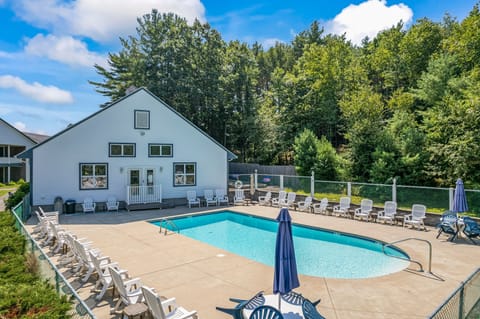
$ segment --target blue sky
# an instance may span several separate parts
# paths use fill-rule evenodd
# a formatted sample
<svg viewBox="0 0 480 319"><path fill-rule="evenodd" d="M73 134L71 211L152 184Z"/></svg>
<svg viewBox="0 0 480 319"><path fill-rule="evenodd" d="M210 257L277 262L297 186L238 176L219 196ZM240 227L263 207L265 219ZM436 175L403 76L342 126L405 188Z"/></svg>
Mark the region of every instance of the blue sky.
<svg viewBox="0 0 480 319"><path fill-rule="evenodd" d="M0 117L23 131L52 135L98 110L99 105L108 100L96 92L87 80L101 81L92 64L106 65L107 52L118 52L120 48L118 37L135 34L136 18L156 8L162 12L172 11L192 21L197 18L220 31L225 40L240 40L250 43L257 41L267 47L278 41L289 42L298 33L308 28L314 20L318 20L328 33L344 34L356 44L366 35L373 37L379 31L395 24L402 19L407 27L420 18L427 17L434 21L440 21L446 12L460 21L466 17L478 0L406 0L402 1L384 0L332 0L302 1L285 0L281 1L243 0L134 0L0 0Z"/></svg>

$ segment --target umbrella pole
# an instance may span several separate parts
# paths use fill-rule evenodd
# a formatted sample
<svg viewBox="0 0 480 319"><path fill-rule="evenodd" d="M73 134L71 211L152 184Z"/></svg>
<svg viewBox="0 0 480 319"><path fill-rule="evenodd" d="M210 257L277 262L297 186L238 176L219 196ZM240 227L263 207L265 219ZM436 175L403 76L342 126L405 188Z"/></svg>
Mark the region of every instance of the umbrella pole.
<svg viewBox="0 0 480 319"><path fill-rule="evenodd" d="M279 291L278 296L278 309L281 313L281 294Z"/></svg>

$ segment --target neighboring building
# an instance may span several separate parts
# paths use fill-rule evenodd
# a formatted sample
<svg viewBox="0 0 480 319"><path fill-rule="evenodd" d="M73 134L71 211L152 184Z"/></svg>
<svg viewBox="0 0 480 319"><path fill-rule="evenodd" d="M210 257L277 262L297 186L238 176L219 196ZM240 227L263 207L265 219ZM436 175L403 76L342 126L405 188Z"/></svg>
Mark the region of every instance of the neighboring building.
<svg viewBox="0 0 480 319"><path fill-rule="evenodd" d="M73 200L80 204L87 196L99 203L105 202L109 196L114 196L130 209L160 206L162 200L185 198L187 190L196 190L198 195L203 195L203 190L221 188L226 191L228 179L228 161L235 158L233 154L185 118L146 89L140 88L21 154L20 156L31 160L31 202L33 206L53 205L56 198L60 197L64 200Z"/></svg>
<svg viewBox="0 0 480 319"><path fill-rule="evenodd" d="M30 148L48 138L47 136L37 134L21 132L4 120L0 118L0 182L5 184L12 181L17 181L20 179L29 180L29 170L28 163L24 159L16 158L17 155L29 148Z"/></svg>

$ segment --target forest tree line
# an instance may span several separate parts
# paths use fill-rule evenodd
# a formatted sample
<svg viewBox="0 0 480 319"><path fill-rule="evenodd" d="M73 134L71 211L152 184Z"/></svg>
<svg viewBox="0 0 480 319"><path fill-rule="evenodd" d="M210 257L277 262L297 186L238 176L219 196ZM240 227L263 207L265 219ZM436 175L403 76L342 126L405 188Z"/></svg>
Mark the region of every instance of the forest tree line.
<svg viewBox="0 0 480 319"><path fill-rule="evenodd" d="M268 49L257 43L249 44L238 41L224 41L220 33L207 24L196 21L192 24L173 14L162 14L154 10L139 19L135 35L120 39L122 47L119 53L109 53L109 68L95 66L103 81L90 81L101 94L108 96L113 101L123 96L130 86L145 87L237 155L239 161L266 164L297 165L300 174L314 169L318 178L390 183L394 177L399 184L416 185L451 186L459 176L470 187L480 186L480 14L478 3L462 22L446 14L441 22L435 22L423 17L407 28L401 23L381 32L373 39L366 38L357 47L343 36L326 34L318 22L313 22L308 30L298 33L290 43L277 43Z"/></svg>

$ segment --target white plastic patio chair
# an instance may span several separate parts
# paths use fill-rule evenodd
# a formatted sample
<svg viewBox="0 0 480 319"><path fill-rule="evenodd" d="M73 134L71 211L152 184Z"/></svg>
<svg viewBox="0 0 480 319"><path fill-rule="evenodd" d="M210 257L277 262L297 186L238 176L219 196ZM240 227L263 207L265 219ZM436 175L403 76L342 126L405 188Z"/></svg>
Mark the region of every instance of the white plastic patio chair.
<svg viewBox="0 0 480 319"><path fill-rule="evenodd" d="M149 287L143 286L141 289L146 303L150 310L153 319L166 319L173 318L178 319L193 318L197 318L197 311L189 311L182 307L176 306L176 298L170 298L166 300L162 301L158 295Z"/></svg>
<svg viewBox="0 0 480 319"><path fill-rule="evenodd" d="M258 197L259 205L267 206L271 205L272 195L271 191L268 191L264 196L260 196Z"/></svg>
<svg viewBox="0 0 480 319"><path fill-rule="evenodd" d="M83 212L85 213L90 212L95 213L96 203L94 202L92 198L88 197L86 198L85 198L82 204Z"/></svg>
<svg viewBox="0 0 480 319"><path fill-rule="evenodd" d="M417 204L413 204L411 214L405 215L404 220L404 228L408 225L412 225L412 228L415 228L415 225L419 230L421 225L422 229L426 229L423 220L425 219L426 215L426 207L425 205Z"/></svg>
<svg viewBox="0 0 480 319"><path fill-rule="evenodd" d="M272 206L274 206L278 207L286 200L287 192L282 190L283 191L279 191L278 197L274 198L272 198Z"/></svg>
<svg viewBox="0 0 480 319"><path fill-rule="evenodd" d="M206 204L207 207L211 205L216 206L217 206L218 202L214 197L214 195L213 190L209 189L205 190L204 191L204 197Z"/></svg>
<svg viewBox="0 0 480 319"><path fill-rule="evenodd" d="M280 200L279 205L290 208L291 206L292 208L295 204L296 194L295 192L289 192L287 195L287 197L283 202L281 201Z"/></svg>
<svg viewBox="0 0 480 319"><path fill-rule="evenodd" d="M333 208L333 214L337 216L339 216L350 217L349 213L350 205L351 200L350 197L341 197L340 200L339 205L335 205Z"/></svg>
<svg viewBox="0 0 480 319"><path fill-rule="evenodd" d="M224 189L216 189L215 192L215 199L217 200L217 204L220 205L223 203L224 204L228 205L228 196L226 196Z"/></svg>
<svg viewBox="0 0 480 319"><path fill-rule="evenodd" d="M378 212L377 219L378 221L383 220L385 224L388 220L392 226L393 225L396 213L397 213L397 203L393 201L386 201L384 205L384 210Z"/></svg>
<svg viewBox="0 0 480 319"><path fill-rule="evenodd" d="M299 201L297 204L298 210L301 211L305 211L309 212L311 211L312 203L313 198L311 196L307 196L304 201Z"/></svg>
<svg viewBox="0 0 480 319"><path fill-rule="evenodd" d="M362 198L361 203L359 208L355 209L354 214L354 219L357 218L361 220L365 219L368 222L370 218L370 213L372 212L373 206L373 201L370 199L363 199Z"/></svg>
<svg viewBox="0 0 480 319"><path fill-rule="evenodd" d="M111 275L109 271L109 266L115 269L119 272L123 279L127 279L128 275L127 270L121 270L117 262L111 263L108 258L109 263L104 262L105 259L99 258L93 253L89 251L89 255L92 262L98 275L98 279L93 290L97 292L101 285L101 289L95 298L98 301L102 299L108 288L113 287L113 280Z"/></svg>
<svg viewBox="0 0 480 319"><path fill-rule="evenodd" d="M195 190L190 190L192 191L187 191L187 199L189 208L193 207L191 206L194 205L198 205L199 208L200 206L200 199L197 197L196 192Z"/></svg>
<svg viewBox="0 0 480 319"><path fill-rule="evenodd" d="M246 203L246 199L244 194L244 190L242 189L235 189L234 201L234 205L245 205Z"/></svg>
<svg viewBox="0 0 480 319"><path fill-rule="evenodd" d="M143 298L143 294L141 288L142 284L139 278L129 279L125 281L122 277L122 275L119 271L112 267L108 267L109 271L112 277L113 283L120 296L119 295L119 299L112 310L109 312L112 314L117 312L122 304L126 307L126 306L137 303L142 302Z"/></svg>
<svg viewBox="0 0 480 319"><path fill-rule="evenodd" d="M113 196L109 196L107 200L106 205L107 211L117 211L118 213L119 207L119 201Z"/></svg>
<svg viewBox="0 0 480 319"><path fill-rule="evenodd" d="M315 213L322 214L326 214L328 213L327 209L328 205L328 199L326 198L322 198L320 202L320 203L313 204L313 212Z"/></svg>

